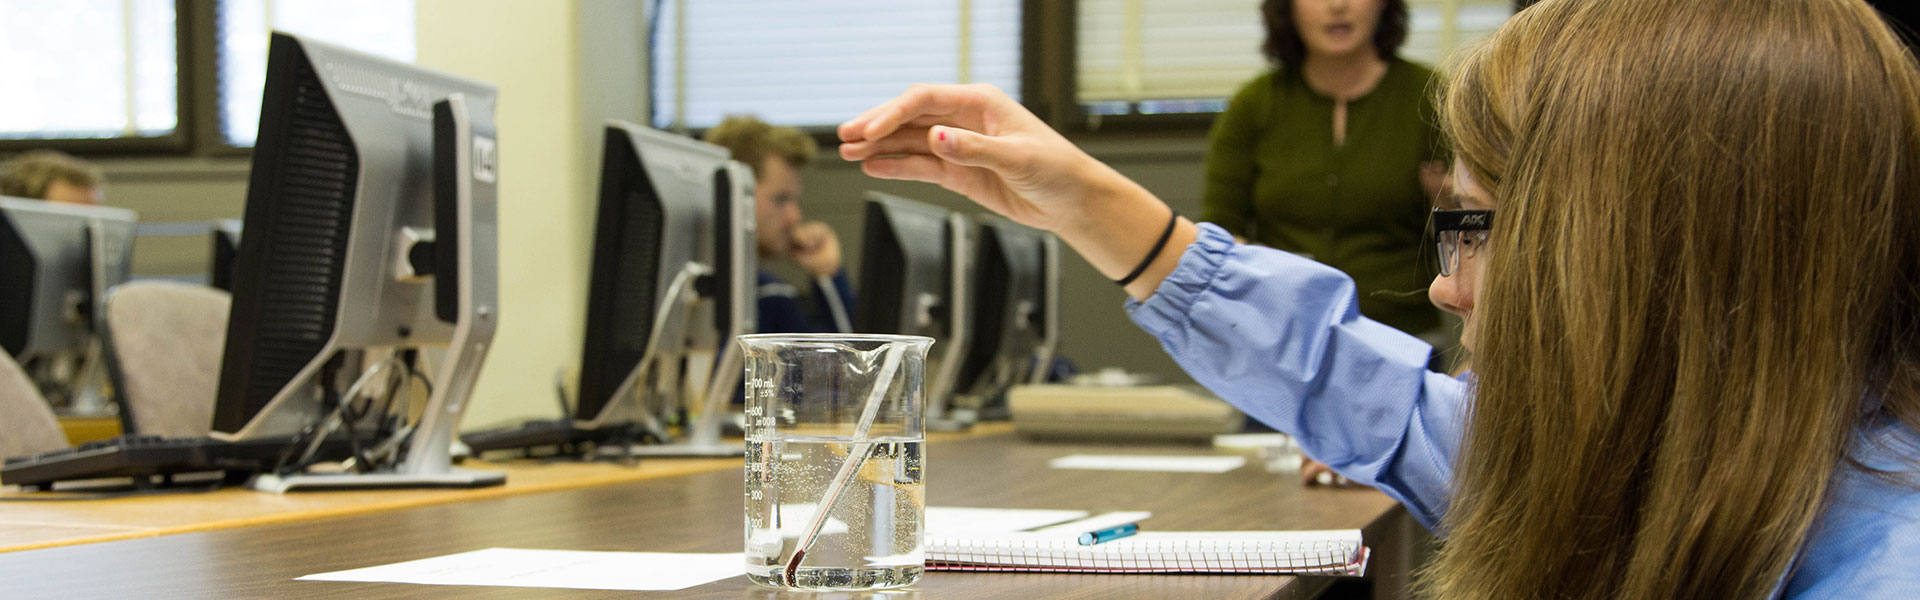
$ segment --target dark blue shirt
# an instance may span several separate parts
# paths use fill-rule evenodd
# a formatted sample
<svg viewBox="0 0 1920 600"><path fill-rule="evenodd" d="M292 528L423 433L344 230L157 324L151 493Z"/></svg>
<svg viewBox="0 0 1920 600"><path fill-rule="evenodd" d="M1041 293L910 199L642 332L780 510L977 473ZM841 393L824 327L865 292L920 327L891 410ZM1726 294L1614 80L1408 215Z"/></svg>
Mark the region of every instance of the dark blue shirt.
<svg viewBox="0 0 1920 600"><path fill-rule="evenodd" d="M854 297L850 282L844 270L837 272L830 278L817 278L812 285L812 301L803 307L798 288L769 272L761 270L758 275L758 333L818 333L851 332Z"/></svg>

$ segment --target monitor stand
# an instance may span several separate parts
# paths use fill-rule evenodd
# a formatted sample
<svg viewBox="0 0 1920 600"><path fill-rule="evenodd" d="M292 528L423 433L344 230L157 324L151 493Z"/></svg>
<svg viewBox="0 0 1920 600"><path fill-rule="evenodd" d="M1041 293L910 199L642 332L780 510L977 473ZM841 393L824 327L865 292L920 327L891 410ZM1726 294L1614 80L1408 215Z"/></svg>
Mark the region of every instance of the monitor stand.
<svg viewBox="0 0 1920 600"><path fill-rule="evenodd" d="M708 382L703 404L697 413L691 415L678 440L666 436L667 443L621 447L603 446L597 449L602 456L647 457L744 457L745 443L725 441L721 435L727 416L725 408L730 401L739 382L739 377L723 375L743 372L741 352L732 344L725 344L715 376L702 372L707 369L690 369L689 383ZM706 357L696 353L687 363L691 365L711 364Z"/></svg>
<svg viewBox="0 0 1920 600"><path fill-rule="evenodd" d="M119 415L118 407L106 393L106 373L101 359L100 344L97 338L87 341L79 351L40 355L22 363L20 367L59 417L102 418Z"/></svg>
<svg viewBox="0 0 1920 600"><path fill-rule="evenodd" d="M60 391L66 403L61 412L64 416L95 417L115 416L119 411L109 396L107 383L108 375L104 361L102 338L106 329L106 299L112 286L127 279L126 265L117 263L108 259L123 253L109 247L110 241L103 219L95 218L89 221L86 228L87 242L86 250L89 275L88 297L76 306L69 306L75 314L82 315L88 335L83 350L72 356L74 369L66 386Z"/></svg>
<svg viewBox="0 0 1920 600"><path fill-rule="evenodd" d="M692 306L699 301L693 281L711 273L711 269L701 264L689 264L672 281L665 296L670 300L658 309L645 357L623 381L596 417L575 423L577 428L594 429L629 420L640 424L643 430L666 442L658 444L604 445L596 446L596 454L604 458L667 457L721 457L744 456L745 444L727 443L720 435L726 416L724 409L738 383L738 377L712 377L711 373L741 373L743 357L730 341L721 343L719 371L710 371L711 357L704 353L694 353L683 362L692 366L682 386L681 354L663 355L660 340L667 336L684 336L684 331L669 325L685 322ZM658 418L655 408L673 408L680 404L677 400L693 395L702 383L706 384L704 399L697 414L690 414L681 439L676 440ZM636 392L644 383L651 383L650 406L642 407L636 401Z"/></svg>
<svg viewBox="0 0 1920 600"><path fill-rule="evenodd" d="M257 490L281 493L293 490L440 487L478 487L504 484L505 473L452 467L451 452L457 429L497 329L498 306L497 239L497 193L489 179L476 183L474 139L493 135L491 117L475 118L462 95L456 93L435 104L435 152L449 151L452 189L436 191L436 202L453 202L452 211L435 211L452 221L436 220L436 228L453 228L451 238L456 240L455 267L457 279L457 299L452 332L441 367L433 372L440 380L436 381L422 415L412 424L403 459L388 469L369 473L305 473L257 476L249 485ZM262 413L236 436L256 435L275 420ZM411 256L416 248L407 247L401 256ZM276 406L270 405L261 412L270 414Z"/></svg>
<svg viewBox="0 0 1920 600"><path fill-rule="evenodd" d="M452 466L451 451L456 429L488 348L488 342L474 340L471 324L485 328L484 339L491 339L494 321L490 310L482 309L471 319L463 319L457 327L439 372L446 376L434 386L424 411L412 427L413 434L407 441L405 458L389 470L366 473L296 473L283 475L264 473L256 476L247 484L254 490L275 493L309 490L374 489L447 487L460 488L485 487L504 484L505 474L498 471L469 469ZM362 377L373 375L371 370Z"/></svg>
<svg viewBox="0 0 1920 600"><path fill-rule="evenodd" d="M671 401L704 391L700 409L690 415L677 439L660 423L653 410L642 409L634 404L634 388L659 366L659 361L651 360L639 366L620 388L595 423L607 422L610 414L637 413L644 428L664 443L596 446L595 453L602 458L677 457L744 457L745 444L723 439L721 435L727 416L725 408L732 398L740 377L724 375L742 373L743 355L733 344L723 345L717 367L711 370L703 366L715 363L706 353L694 353L684 362L689 366L684 381L677 369L660 369L653 388L654 406L671 407L680 403ZM698 389L700 383L707 383L705 390Z"/></svg>
<svg viewBox="0 0 1920 600"><path fill-rule="evenodd" d="M925 430L932 431L953 432L970 430L978 420L977 412L972 408L978 404L971 401L971 397L949 391L942 397L926 403Z"/></svg>
<svg viewBox="0 0 1920 600"><path fill-rule="evenodd" d="M925 398L926 413L925 428L931 431L967 431L977 421L957 389L960 369L971 344L971 320L973 296L971 279L974 269L972 263L976 239L969 217L956 213L948 216L949 272L949 292L947 296L947 335L933 374Z"/></svg>

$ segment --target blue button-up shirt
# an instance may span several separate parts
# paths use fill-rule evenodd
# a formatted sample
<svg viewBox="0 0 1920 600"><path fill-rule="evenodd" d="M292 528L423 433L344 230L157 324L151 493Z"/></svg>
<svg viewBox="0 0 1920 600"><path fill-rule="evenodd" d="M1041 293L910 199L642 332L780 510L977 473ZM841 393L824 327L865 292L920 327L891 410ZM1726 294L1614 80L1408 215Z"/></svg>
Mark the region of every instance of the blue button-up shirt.
<svg viewBox="0 0 1920 600"><path fill-rule="evenodd" d="M1422 525L1438 534L1463 433L1468 384L1427 368L1431 347L1415 338L1359 315L1352 281L1339 271L1286 252L1237 244L1220 228L1204 223L1198 240L1186 250L1177 268L1146 302L1128 301L1130 314L1195 379L1254 418L1295 436L1306 453L1356 482L1372 485L1404 504ZM1782 575L1781 595L1797 598L1920 598L1920 462L1920 434L1893 420L1878 420L1862 426L1850 454L1868 466L1894 473L1875 475L1845 463L1838 465L1826 508L1816 522L1793 570Z"/></svg>

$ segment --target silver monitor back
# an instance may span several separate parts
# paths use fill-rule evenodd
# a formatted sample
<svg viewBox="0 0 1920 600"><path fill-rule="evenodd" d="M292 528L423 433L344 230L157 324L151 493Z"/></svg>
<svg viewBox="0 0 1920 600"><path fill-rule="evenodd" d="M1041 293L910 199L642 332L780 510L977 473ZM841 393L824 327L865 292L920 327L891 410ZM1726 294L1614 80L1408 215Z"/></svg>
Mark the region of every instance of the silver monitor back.
<svg viewBox="0 0 1920 600"><path fill-rule="evenodd" d="M497 137L493 124L495 90L487 84L277 32L269 51L269 69L234 287L234 299L213 428L217 437L240 439L293 435L328 418L321 398L325 385L340 386L339 371L356 372L362 366L341 356L400 356L403 350L446 347L425 411L409 429L402 460L385 477L340 477L313 486L480 485L499 482L497 476L477 477L449 466L447 449L497 325ZM282 490L308 482L256 482L256 488Z"/></svg>
<svg viewBox="0 0 1920 600"><path fill-rule="evenodd" d="M693 323L712 323L714 313L697 299L696 284L714 271L713 248L715 176L728 161L728 152L719 147L631 123L607 122L579 392L574 417L583 427L598 428L624 422L659 419L661 409L681 406L685 397L680 368L690 350L702 344L711 349L715 334L702 334ZM643 393L649 400L644 407L638 400Z"/></svg>
<svg viewBox="0 0 1920 600"><path fill-rule="evenodd" d="M926 379L927 427L935 429L961 429L971 424L950 411L971 335L974 222L965 215L926 203L869 190L863 227L860 288L861 302L855 329L868 333L886 333L927 336L937 340L930 353L931 376Z"/></svg>
<svg viewBox="0 0 1920 600"><path fill-rule="evenodd" d="M958 381L966 403L987 413L998 408L1010 386L1044 380L1059 340L1058 240L1051 235L1002 218L988 217L982 220L975 252L974 301L971 342Z"/></svg>
<svg viewBox="0 0 1920 600"><path fill-rule="evenodd" d="M92 340L108 288L128 280L137 213L123 208L61 204L22 198L0 197L0 344L19 361L83 353Z"/></svg>
<svg viewBox="0 0 1920 600"><path fill-rule="evenodd" d="M728 405L744 377L744 354L734 338L757 331L757 266L755 175L744 163L728 160L714 178L714 227L707 231L709 257L716 269L699 294L708 320L694 320L687 361L687 417L680 438L661 445L630 449L631 454L659 456L730 456L744 453L742 444L724 442L720 436Z"/></svg>
<svg viewBox="0 0 1920 600"><path fill-rule="evenodd" d="M743 353L733 340L739 336L757 332L757 285L758 265L755 174L745 163L729 160L715 178L716 221L711 245L717 270L712 297L716 351L721 358L716 363L716 371L708 390L708 406L701 414L720 410L734 394L744 374Z"/></svg>
<svg viewBox="0 0 1920 600"><path fill-rule="evenodd" d="M753 172L731 159L724 148L626 122L607 122L579 398L573 412L578 427L597 431L634 422L663 440L672 438L664 424L683 411L689 418L682 438L664 446L609 449L634 454L739 454L739 449L718 443L719 419L738 382L741 370L731 337L753 331L755 271Z"/></svg>

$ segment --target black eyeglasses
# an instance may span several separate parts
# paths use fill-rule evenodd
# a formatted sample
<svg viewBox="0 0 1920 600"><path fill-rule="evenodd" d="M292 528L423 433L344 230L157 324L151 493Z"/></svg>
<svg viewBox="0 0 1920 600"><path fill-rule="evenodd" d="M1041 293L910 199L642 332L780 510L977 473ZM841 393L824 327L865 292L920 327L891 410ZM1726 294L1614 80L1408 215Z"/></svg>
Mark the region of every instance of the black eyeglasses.
<svg viewBox="0 0 1920 600"><path fill-rule="evenodd" d="M1493 210L1462 210L1434 209L1431 214L1431 221L1438 248L1439 271L1441 276L1452 276L1458 269L1462 257L1473 259L1487 242L1489 229L1493 220Z"/></svg>

